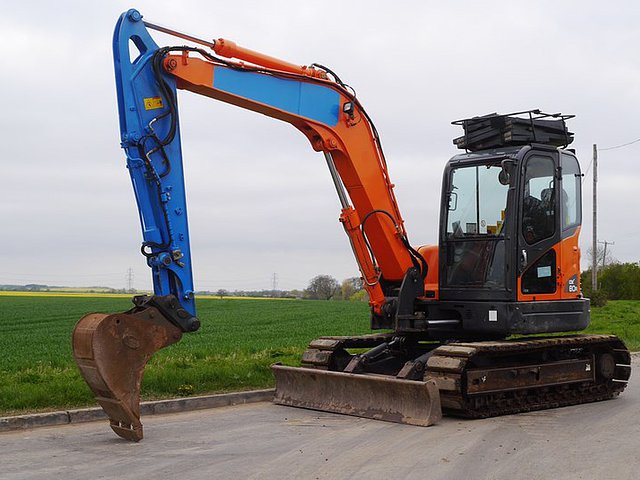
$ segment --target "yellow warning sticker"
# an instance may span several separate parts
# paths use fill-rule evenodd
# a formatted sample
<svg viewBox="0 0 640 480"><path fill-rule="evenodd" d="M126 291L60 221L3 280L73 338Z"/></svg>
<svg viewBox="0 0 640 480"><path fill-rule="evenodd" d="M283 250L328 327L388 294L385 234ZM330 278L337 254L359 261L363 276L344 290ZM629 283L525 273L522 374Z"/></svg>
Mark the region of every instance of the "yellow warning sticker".
<svg viewBox="0 0 640 480"><path fill-rule="evenodd" d="M144 98L144 106L145 110L151 110L156 109L163 108L163 102L161 97L151 97L149 98Z"/></svg>

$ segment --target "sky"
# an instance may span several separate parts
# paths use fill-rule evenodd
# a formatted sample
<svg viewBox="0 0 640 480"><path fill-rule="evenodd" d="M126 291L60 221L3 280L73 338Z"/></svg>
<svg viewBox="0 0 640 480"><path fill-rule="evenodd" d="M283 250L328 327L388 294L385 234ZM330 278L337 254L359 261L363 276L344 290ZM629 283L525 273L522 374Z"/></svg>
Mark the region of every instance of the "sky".
<svg viewBox="0 0 640 480"><path fill-rule="evenodd" d="M0 71L1 226L0 284L44 283L49 285L126 287L129 268L133 273L133 288L150 289L151 274L139 250L141 232L133 194L120 145L111 45L113 29L119 15L134 6L149 20L205 38L227 37L243 46L299 64L326 64L354 89L379 130L400 206L412 245L436 244L442 170L448 158L458 153L451 140L461 133L450 121L492 112L510 112L535 108L577 115L569 124L585 176L581 246L584 258L591 243L592 145L599 145L599 239L616 243L609 247L617 261L639 261L640 216L637 211L640 180L640 143L604 150L640 138L637 114L640 105L639 2L622 1L606 6L600 1L477 2L409 1L179 1L29 1L5 3L0 21L4 64ZM329 274L340 280L359 274L339 218L340 205L322 154L313 151L305 138L290 125L187 92L179 93L179 104L196 290L272 289L275 273L277 289L303 289L316 274ZM159 45L184 44L163 34L151 33Z"/></svg>

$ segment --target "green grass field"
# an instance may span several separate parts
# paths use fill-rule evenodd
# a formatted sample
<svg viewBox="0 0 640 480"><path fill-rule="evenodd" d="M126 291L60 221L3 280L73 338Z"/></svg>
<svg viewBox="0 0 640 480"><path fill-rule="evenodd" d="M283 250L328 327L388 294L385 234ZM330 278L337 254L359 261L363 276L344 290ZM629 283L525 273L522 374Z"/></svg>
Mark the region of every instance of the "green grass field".
<svg viewBox="0 0 640 480"><path fill-rule="evenodd" d="M143 387L143 399L150 399L267 387L274 385L269 366L276 361L296 366L308 341L323 335L343 335L368 333L368 305L358 302L245 300L205 298L198 301L198 314L204 324L201 330L193 334L186 334L181 342L156 354L147 367ZM0 415L39 410L47 410L96 404L91 393L80 376L71 355L71 332L77 320L87 312L119 312L130 308L129 297L14 295L2 294L0 301ZM594 333L613 333L624 339L631 350L640 350L640 302L626 301L612 301L605 307L592 309L592 324L587 331Z"/></svg>
<svg viewBox="0 0 640 480"><path fill-rule="evenodd" d="M322 335L340 335L368 333L368 306L360 302L335 302L288 300L224 299L206 298L197 301L198 315L204 325L198 332L185 335L180 343L157 353L146 368L142 394L144 399L166 398L187 394L233 391L272 386L273 382L269 367L275 361L295 366L309 341ZM110 313L123 311L131 307L130 297L13 295L2 294L0 300L0 415L36 410L55 409L95 404L92 394L80 376L71 353L71 332L78 319L85 314L93 311Z"/></svg>

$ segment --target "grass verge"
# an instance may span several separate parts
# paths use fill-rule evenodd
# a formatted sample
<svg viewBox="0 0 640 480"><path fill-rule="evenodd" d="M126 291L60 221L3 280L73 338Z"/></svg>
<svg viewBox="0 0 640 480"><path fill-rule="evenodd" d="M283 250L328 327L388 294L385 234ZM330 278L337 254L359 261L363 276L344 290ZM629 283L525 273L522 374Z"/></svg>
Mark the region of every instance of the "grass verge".
<svg viewBox="0 0 640 480"><path fill-rule="evenodd" d="M631 351L640 351L640 301L622 300L610 301L603 307L592 307L591 312L591 324L583 333L614 334L622 339Z"/></svg>

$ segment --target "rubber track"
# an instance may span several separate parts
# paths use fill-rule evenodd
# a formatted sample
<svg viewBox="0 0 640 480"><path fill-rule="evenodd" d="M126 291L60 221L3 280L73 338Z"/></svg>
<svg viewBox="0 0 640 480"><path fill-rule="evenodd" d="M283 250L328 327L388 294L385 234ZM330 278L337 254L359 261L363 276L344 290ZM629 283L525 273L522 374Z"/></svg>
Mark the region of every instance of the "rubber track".
<svg viewBox="0 0 640 480"><path fill-rule="evenodd" d="M564 337L532 338L521 340L463 343L454 343L438 347L428 362L425 379L434 379L440 388L443 411L450 415L468 418L483 418L592 402L610 399L620 394L625 388L630 375L630 368L620 366L616 367L613 378L609 380L596 380L596 382L580 382L545 387L525 388L503 392L469 395L465 393L466 370L473 366L474 360L483 357L485 361L492 358L497 359L505 355L529 354L535 352L588 348L606 349L613 355L618 365L630 365L630 355L623 342L613 335L577 335Z"/></svg>

